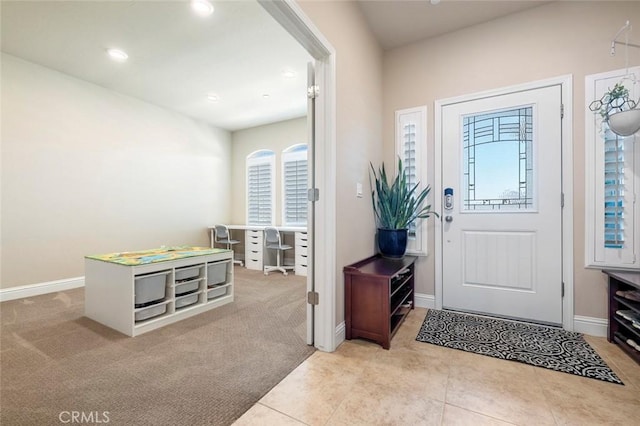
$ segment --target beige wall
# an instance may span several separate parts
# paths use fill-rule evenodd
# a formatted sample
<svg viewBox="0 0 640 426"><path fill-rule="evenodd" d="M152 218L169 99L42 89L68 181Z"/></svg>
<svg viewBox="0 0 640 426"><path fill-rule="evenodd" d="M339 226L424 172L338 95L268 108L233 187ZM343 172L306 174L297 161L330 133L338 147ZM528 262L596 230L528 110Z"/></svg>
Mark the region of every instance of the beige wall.
<svg viewBox="0 0 640 426"><path fill-rule="evenodd" d="M276 155L276 225L282 225L282 193L281 166L282 152L293 145L308 142L306 117L294 119L237 131L231 134L232 142L231 209L230 224L246 224L246 159L248 155L258 150L267 149L274 151Z"/></svg>
<svg viewBox="0 0 640 426"><path fill-rule="evenodd" d="M83 255L143 249L166 245L208 245L206 227L215 221L226 221L229 217L230 184L230 134L186 117L28 62L2 54L1 174L2 288L84 276Z"/></svg>
<svg viewBox="0 0 640 426"><path fill-rule="evenodd" d="M233 174L245 171L235 165L246 156L231 151L229 134L161 109L42 68L25 64L3 55L2 86L2 288L82 275L82 255L89 253L137 249L164 244L206 244L206 234L198 230L216 221L237 222L238 211L244 221L243 196L239 203L235 187L231 197L229 158L233 158ZM624 67L624 55L609 57L610 38L625 21L640 16L640 2L557 2L423 42L385 52L381 51L354 1L301 1L297 2L336 50L337 98L337 174L336 193L337 217L336 324L343 320L342 266L375 252L375 229L368 190L368 164L393 159L394 110L426 104L429 108L428 125L429 180L433 181L433 104L434 100L567 74L574 74L574 207L576 315L606 317L604 280L598 271L584 269L584 75ZM416 291L433 294L433 256L420 260L419 271L424 278ZM363 182L365 197L355 198L355 185Z"/></svg>
<svg viewBox="0 0 640 426"><path fill-rule="evenodd" d="M344 320L343 266L373 254L375 250L375 226L371 205L368 179L369 161L377 164L382 157L382 51L373 36L355 2L327 1L298 1L299 5L336 50L336 142L337 169L336 174L336 226L337 230L336 243L336 325ZM363 184L364 198L356 198L356 186L358 182Z"/></svg>
<svg viewBox="0 0 640 426"><path fill-rule="evenodd" d="M574 253L575 315L605 318L607 313L605 279L599 271L584 269L585 152L584 147L585 108L591 101L584 98L584 75L624 68L624 49L619 48L616 58L609 55L611 39L617 30L629 19L640 18L640 2L553 2L543 6L450 34L385 52L384 61L384 122L385 158L389 159L393 154L394 110L421 105L428 106L428 137L429 179L433 183L434 153L434 100L569 74L573 74L573 117L574 187ZM434 258L430 257L420 265L421 276L428 278L419 285L418 292L433 294ZM637 64L640 59L637 49L629 49L631 64Z"/></svg>

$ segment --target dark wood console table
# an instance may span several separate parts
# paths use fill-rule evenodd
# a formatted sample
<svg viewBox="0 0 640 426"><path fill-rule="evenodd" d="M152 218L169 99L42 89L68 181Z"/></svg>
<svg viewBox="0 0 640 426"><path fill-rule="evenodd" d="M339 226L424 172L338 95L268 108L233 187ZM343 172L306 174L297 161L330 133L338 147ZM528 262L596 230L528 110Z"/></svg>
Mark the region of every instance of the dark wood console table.
<svg viewBox="0 0 640 426"><path fill-rule="evenodd" d="M640 345L640 329L633 326L632 322L617 314L616 311L621 310L629 310L640 315L640 302L627 299L622 296L616 295L616 291L640 290L640 272L624 272L620 271L604 270L603 272L608 276L609 290L608 340L618 345L633 359L640 364L640 352L626 342L630 338Z"/></svg>
<svg viewBox="0 0 640 426"><path fill-rule="evenodd" d="M385 349L390 349L390 341L414 305L415 300L414 289L414 266L416 257L406 256L401 259L389 259L376 255L344 267L345 291L345 307L346 339L363 338L375 341Z"/></svg>

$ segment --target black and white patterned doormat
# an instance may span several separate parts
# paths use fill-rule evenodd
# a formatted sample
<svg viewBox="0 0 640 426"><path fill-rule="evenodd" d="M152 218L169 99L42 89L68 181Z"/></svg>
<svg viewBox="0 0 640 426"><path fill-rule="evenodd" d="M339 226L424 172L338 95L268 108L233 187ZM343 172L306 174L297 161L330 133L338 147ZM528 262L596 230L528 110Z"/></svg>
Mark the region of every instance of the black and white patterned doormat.
<svg viewBox="0 0 640 426"><path fill-rule="evenodd" d="M511 360L549 369L623 385L623 383L584 339L580 333L566 331L561 329L460 313L430 309L415 340L506 360Z"/></svg>

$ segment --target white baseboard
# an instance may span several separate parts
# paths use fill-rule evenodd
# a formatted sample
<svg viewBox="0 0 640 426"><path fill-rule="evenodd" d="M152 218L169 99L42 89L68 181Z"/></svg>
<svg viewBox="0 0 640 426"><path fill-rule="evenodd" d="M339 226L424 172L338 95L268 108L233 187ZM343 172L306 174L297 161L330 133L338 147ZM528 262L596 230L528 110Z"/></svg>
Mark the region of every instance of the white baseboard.
<svg viewBox="0 0 640 426"><path fill-rule="evenodd" d="M415 293L415 306L420 308L435 309L435 296L433 295L419 293Z"/></svg>
<svg viewBox="0 0 640 426"><path fill-rule="evenodd" d="M0 302L35 296L50 293L82 287L84 286L84 277L77 277L73 278L59 280L34 284L6 288L4 289L0 289Z"/></svg>
<svg viewBox="0 0 640 426"><path fill-rule="evenodd" d="M606 337L608 330L608 319L590 317L580 316L575 315L574 318L574 329L573 331L593 336L600 337Z"/></svg>

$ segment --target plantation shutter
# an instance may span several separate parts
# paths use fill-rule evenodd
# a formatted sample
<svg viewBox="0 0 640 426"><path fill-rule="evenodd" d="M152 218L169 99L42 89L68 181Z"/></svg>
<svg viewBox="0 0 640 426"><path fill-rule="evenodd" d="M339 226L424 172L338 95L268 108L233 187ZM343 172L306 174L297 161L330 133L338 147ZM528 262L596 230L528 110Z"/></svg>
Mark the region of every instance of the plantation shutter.
<svg viewBox="0 0 640 426"><path fill-rule="evenodd" d="M262 154L252 158L247 158L247 224L252 225L273 225L274 187L274 159L275 155Z"/></svg>
<svg viewBox="0 0 640 426"><path fill-rule="evenodd" d="M630 72L636 75L636 79L640 78L640 66L627 70L621 70L586 76L586 130L585 134L586 162L585 168L587 183L585 198L586 206L586 227L585 256L587 266L622 268L638 268L637 248L640 236L638 232L640 216L635 199L635 195L640 187L640 176L638 172L640 161L639 136L622 137L614 134L603 121L600 115L590 110L587 106L593 101L599 99L617 83L621 82L628 88L633 99L640 97L640 88L628 80Z"/></svg>
<svg viewBox="0 0 640 426"><path fill-rule="evenodd" d="M604 228L604 247L609 248L624 249L625 233L625 228L624 223L626 218L625 211L625 148L624 138L617 136L607 128L605 132L604 143Z"/></svg>
<svg viewBox="0 0 640 426"><path fill-rule="evenodd" d="M297 152L283 154L283 173L284 195L283 224L291 226L299 225L303 226L307 224L307 170L306 147L303 156Z"/></svg>
<svg viewBox="0 0 640 426"><path fill-rule="evenodd" d="M426 107L419 107L396 111L396 154L402 160L404 173L411 187L419 183L418 193L425 184L424 179L426 172L425 160L422 155L426 141ZM423 219L418 223L412 222L408 228L408 240L407 252L415 254L426 254L426 227Z"/></svg>
<svg viewBox="0 0 640 426"><path fill-rule="evenodd" d="M403 163L404 173L411 188L417 183L416 158L416 121L411 119L406 118L402 124L402 134L403 154L401 157ZM408 234L409 238L416 238L416 226L415 222L409 223Z"/></svg>

